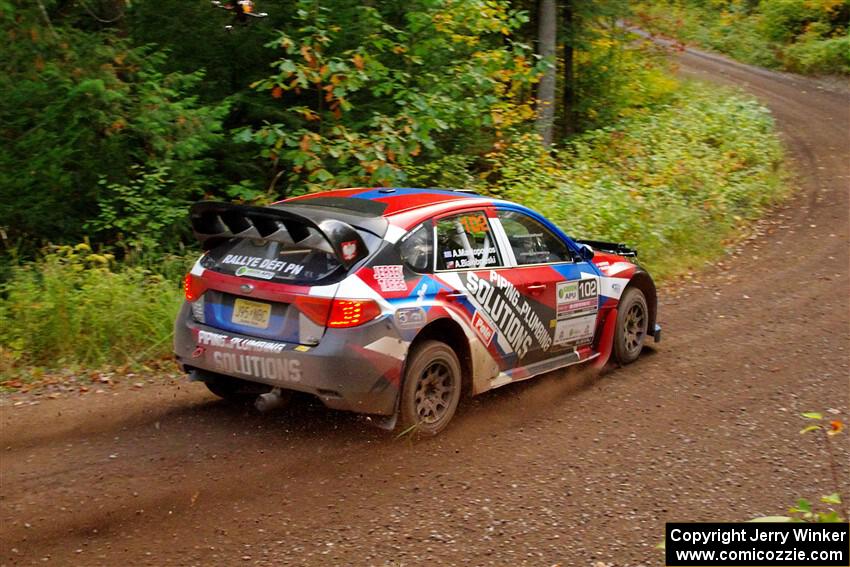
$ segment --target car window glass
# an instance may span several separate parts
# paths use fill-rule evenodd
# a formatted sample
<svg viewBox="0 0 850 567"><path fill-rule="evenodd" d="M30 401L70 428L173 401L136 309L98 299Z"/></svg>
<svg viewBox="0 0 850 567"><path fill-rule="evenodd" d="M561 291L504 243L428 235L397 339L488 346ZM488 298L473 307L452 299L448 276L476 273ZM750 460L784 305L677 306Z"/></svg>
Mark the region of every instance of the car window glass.
<svg viewBox="0 0 850 567"><path fill-rule="evenodd" d="M497 215L502 225L515 256L518 265L551 263L569 261L573 259L568 246L541 223L529 216L515 211L498 211Z"/></svg>
<svg viewBox="0 0 850 567"><path fill-rule="evenodd" d="M286 243L269 240L233 238L215 247L202 257L201 264L204 268L227 274L282 283L302 285L314 285L319 282L326 283L344 277L346 270L335 253L326 251L324 239L313 228L304 234L310 235L299 243ZM357 230L367 250L373 250L382 242L380 238L366 231ZM311 242L320 242L320 246L305 245L301 243Z"/></svg>
<svg viewBox="0 0 850 567"><path fill-rule="evenodd" d="M486 217L483 212L472 212L438 220L436 228L437 242L437 269L446 270L493 267L501 265L495 240Z"/></svg>
<svg viewBox="0 0 850 567"><path fill-rule="evenodd" d="M411 269L417 272L425 272L429 271L433 256L431 223L427 223L419 226L404 237L399 246L399 253L404 263Z"/></svg>

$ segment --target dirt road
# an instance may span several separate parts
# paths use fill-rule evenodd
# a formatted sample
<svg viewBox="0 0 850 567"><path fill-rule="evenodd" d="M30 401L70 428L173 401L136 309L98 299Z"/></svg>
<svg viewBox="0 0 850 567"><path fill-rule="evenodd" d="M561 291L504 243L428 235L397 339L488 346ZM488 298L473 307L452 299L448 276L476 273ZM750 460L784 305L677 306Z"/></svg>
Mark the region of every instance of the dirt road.
<svg viewBox="0 0 850 567"><path fill-rule="evenodd" d="M396 439L349 416L306 404L267 416L220 404L199 385L169 383L118 393L45 401L36 406L3 406L0 439L0 563L7 565L51 564L74 565L409 565L432 564L505 565L658 565L665 520L729 521L782 512L799 497L815 499L831 490L825 459L815 437L800 437L800 411L834 409L847 422L850 385L850 248L850 98L810 80L773 74L688 52L681 57L684 72L740 85L760 97L774 112L798 171L799 195L734 256L683 287L663 294L660 315L666 337L655 353L630 366L596 378L575 373L555 375L497 391L468 403L450 429L438 438L415 443ZM839 458L846 466L850 452L845 434Z"/></svg>

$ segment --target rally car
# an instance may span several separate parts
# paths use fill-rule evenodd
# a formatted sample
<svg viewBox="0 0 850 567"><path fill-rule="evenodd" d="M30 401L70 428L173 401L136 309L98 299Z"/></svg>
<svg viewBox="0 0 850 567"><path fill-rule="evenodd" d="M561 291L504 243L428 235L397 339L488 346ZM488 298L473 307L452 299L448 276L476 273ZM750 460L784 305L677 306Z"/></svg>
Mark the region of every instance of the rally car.
<svg viewBox="0 0 850 567"><path fill-rule="evenodd" d="M636 263L636 252L621 244L572 239L541 215L521 205L457 190L390 188L358 188L303 195L264 207L205 201L192 206L190 216L194 232L206 251L183 280L186 300L176 320L174 346L179 365L193 379L203 381L212 392L224 398L257 397L258 407L269 407L295 391L313 394L328 407L366 414L386 426L435 435L449 424L463 395L472 395L581 362L603 366L611 358L623 365L638 359L647 335L660 341L660 328L656 323L656 288L650 275Z"/></svg>

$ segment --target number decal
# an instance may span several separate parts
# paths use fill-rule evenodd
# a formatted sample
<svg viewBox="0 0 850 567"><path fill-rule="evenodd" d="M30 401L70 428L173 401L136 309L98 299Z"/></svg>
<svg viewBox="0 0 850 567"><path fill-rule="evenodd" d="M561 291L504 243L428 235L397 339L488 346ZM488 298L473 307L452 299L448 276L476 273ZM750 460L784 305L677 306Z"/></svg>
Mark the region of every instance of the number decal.
<svg viewBox="0 0 850 567"><path fill-rule="evenodd" d="M463 216L459 219L467 233L473 233L487 232L489 229L486 219L481 213L476 215L471 215Z"/></svg>
<svg viewBox="0 0 850 567"><path fill-rule="evenodd" d="M596 279L588 279L586 280L581 280L579 283L579 299L585 299L595 297L597 296L598 283Z"/></svg>

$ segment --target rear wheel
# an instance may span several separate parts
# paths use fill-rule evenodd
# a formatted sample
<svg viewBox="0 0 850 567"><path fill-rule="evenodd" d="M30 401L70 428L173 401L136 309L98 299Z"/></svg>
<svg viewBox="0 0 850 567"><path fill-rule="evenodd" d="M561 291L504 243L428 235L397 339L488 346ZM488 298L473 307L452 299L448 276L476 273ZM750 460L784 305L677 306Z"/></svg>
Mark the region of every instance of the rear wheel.
<svg viewBox="0 0 850 567"><path fill-rule="evenodd" d="M643 292L637 288L627 288L623 294L619 302L613 354L617 362L624 365L633 362L639 357L648 328L649 314L647 303Z"/></svg>
<svg viewBox="0 0 850 567"><path fill-rule="evenodd" d="M418 345L409 355L401 394L400 413L400 426L402 432L409 431L431 436L435 435L444 429L455 414L461 393L462 383L461 367L456 353L446 344L438 341L428 340Z"/></svg>

